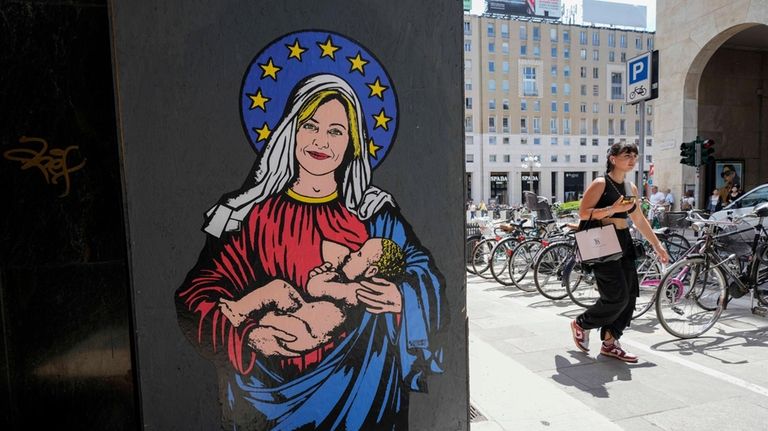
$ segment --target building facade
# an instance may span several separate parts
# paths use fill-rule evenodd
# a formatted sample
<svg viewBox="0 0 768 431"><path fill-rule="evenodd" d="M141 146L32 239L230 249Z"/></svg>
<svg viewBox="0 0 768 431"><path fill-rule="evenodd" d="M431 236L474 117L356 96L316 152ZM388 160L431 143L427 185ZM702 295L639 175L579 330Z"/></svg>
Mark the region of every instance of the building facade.
<svg viewBox="0 0 768 431"><path fill-rule="evenodd" d="M607 148L617 141L639 142L642 127L645 133L645 171L653 161L654 114L652 101L646 105L645 124L641 124L639 105L626 105L624 92L626 60L654 48L654 33L602 27L571 25L526 17L504 17L464 15L465 137L467 198L476 202L493 200L500 204L521 204L524 190L532 190L539 195L561 202L579 199L589 182L605 171Z"/></svg>

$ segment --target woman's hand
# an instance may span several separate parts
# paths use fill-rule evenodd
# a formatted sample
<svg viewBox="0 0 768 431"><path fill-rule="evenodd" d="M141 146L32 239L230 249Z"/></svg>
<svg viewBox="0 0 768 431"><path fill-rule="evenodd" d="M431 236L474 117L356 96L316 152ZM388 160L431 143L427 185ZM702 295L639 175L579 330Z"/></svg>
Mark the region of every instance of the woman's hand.
<svg viewBox="0 0 768 431"><path fill-rule="evenodd" d="M626 203L621 203L625 196L620 196L618 200L611 205L610 209L613 213L607 217L612 217L614 213L626 212L628 211L635 205L634 202Z"/></svg>
<svg viewBox="0 0 768 431"><path fill-rule="evenodd" d="M365 289L357 289L357 297L360 302L366 305L367 311L374 314L387 313L385 312L396 313L401 312L402 306L402 296L397 286L393 283L381 278L373 277L370 281L364 280L359 282Z"/></svg>
<svg viewBox="0 0 768 431"><path fill-rule="evenodd" d="M655 252L661 261L662 263L666 264L669 262L670 258L667 251L664 247L660 242L657 242L657 243L653 245L654 252Z"/></svg>

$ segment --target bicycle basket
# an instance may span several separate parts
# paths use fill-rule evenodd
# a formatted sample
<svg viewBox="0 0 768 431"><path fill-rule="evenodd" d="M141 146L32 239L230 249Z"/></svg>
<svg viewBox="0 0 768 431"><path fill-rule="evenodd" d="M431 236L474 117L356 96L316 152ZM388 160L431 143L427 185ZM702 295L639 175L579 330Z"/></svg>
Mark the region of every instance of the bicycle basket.
<svg viewBox="0 0 768 431"><path fill-rule="evenodd" d="M732 253L741 256L750 255L752 242L754 238L755 232L753 228L749 227L728 226L715 236L718 248L719 249L727 253Z"/></svg>
<svg viewBox="0 0 768 431"><path fill-rule="evenodd" d="M662 222L662 226L674 229L685 229L689 227L691 223L687 219L687 212L664 212Z"/></svg>
<svg viewBox="0 0 768 431"><path fill-rule="evenodd" d="M475 222L465 223L466 233L466 237L468 238L472 236L476 236L481 235L480 227L478 223Z"/></svg>

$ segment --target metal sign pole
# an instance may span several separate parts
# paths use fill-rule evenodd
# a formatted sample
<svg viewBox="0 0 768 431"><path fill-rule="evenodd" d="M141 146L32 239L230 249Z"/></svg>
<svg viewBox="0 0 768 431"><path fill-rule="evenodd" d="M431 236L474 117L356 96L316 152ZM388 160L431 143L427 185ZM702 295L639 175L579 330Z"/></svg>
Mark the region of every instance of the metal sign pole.
<svg viewBox="0 0 768 431"><path fill-rule="evenodd" d="M638 164L640 184L638 188L638 199L641 199L644 195L644 190L645 186L642 180L644 172L645 158L644 154L645 152L645 107L646 101L642 99L639 103L640 115L640 124L638 152Z"/></svg>

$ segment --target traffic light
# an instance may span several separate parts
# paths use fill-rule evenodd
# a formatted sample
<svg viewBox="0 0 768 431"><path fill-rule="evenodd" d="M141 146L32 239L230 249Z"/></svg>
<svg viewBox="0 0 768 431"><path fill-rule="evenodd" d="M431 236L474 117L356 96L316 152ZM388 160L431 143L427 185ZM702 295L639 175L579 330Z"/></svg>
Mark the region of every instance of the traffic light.
<svg viewBox="0 0 768 431"><path fill-rule="evenodd" d="M703 141L701 148L699 165L705 165L710 162L714 161L714 146L715 142L711 139L707 139Z"/></svg>
<svg viewBox="0 0 768 431"><path fill-rule="evenodd" d="M691 142L683 142L680 147L680 156L682 157L680 163L685 165L692 166L696 166L696 159L695 142L693 141Z"/></svg>

